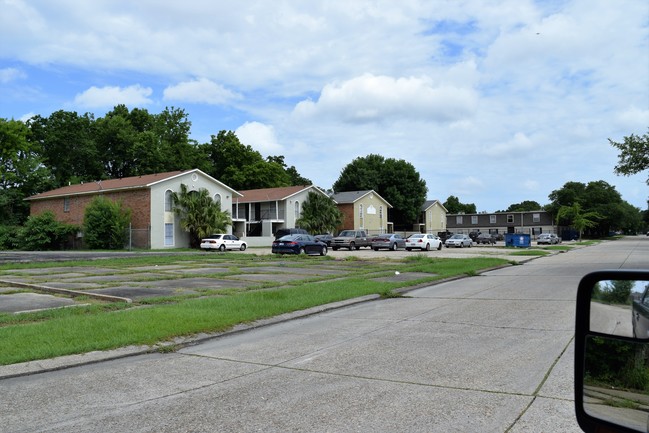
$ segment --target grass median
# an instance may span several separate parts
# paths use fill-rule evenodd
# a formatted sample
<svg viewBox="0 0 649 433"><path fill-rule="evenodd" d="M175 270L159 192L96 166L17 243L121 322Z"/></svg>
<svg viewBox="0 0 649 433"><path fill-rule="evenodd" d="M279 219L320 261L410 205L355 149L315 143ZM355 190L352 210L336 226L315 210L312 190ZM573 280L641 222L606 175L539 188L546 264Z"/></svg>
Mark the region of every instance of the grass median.
<svg viewBox="0 0 649 433"><path fill-rule="evenodd" d="M395 290L461 275L475 275L479 271L508 263L503 259L484 257L465 259L431 258L421 253L403 260L357 260L345 276L333 275L288 282L262 284L251 288L236 290L231 289L198 297L177 297L156 303L93 303L89 305L18 314L0 314L0 365L4 365L100 350L107 350L132 345L150 345L171 340L176 337L207 333L223 332L238 324L246 323L333 302L374 294L389 297L394 296ZM230 275L235 274L240 267L255 265L260 266L277 264L278 258L270 256L224 254L207 256L190 254L184 257L144 257L140 259L111 259L101 262L101 266L114 266L127 271L129 267L174 265L189 262L198 269L219 263L232 269ZM282 266L307 267L318 264L334 266L338 264L327 257L282 257ZM52 268L88 266L85 262L59 263L38 263L37 267ZM417 272L417 277L410 279L385 279L397 273ZM10 265L12 272L19 272L22 266Z"/></svg>

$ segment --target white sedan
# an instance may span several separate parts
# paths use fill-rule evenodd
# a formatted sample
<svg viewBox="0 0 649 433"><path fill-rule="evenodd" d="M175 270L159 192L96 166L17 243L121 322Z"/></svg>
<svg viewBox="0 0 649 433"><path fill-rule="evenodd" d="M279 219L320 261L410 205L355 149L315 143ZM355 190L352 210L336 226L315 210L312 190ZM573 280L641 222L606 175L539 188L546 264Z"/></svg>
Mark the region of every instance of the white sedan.
<svg viewBox="0 0 649 433"><path fill-rule="evenodd" d="M235 250L235 249L243 251L247 248L247 244L236 236L228 234L213 234L208 237L201 240L200 248L206 251L215 250L223 251L228 250Z"/></svg>
<svg viewBox="0 0 649 433"><path fill-rule="evenodd" d="M434 248L434 249L441 250L442 246L442 242L438 236L431 234L414 234L407 238L405 246L406 250L410 251L413 249L417 249L429 251Z"/></svg>

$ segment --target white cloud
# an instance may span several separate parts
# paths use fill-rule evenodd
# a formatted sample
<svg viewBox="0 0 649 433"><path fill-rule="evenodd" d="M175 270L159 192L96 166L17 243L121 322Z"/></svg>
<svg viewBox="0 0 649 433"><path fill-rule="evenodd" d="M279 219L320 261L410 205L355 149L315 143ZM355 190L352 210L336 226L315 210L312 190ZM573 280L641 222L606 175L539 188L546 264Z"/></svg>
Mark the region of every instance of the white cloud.
<svg viewBox="0 0 649 433"><path fill-rule="evenodd" d="M534 148L533 142L523 133L517 131L511 139L505 142L497 143L490 145L484 149L484 154L491 156L502 156L513 155L517 158L521 158L522 156L526 155L528 151Z"/></svg>
<svg viewBox="0 0 649 433"><path fill-rule="evenodd" d="M74 101L75 105L87 108L100 108L113 107L119 104L124 104L130 107L136 107L151 104L152 100L148 98L152 93L152 89L148 87L143 87L139 85L134 85L123 88L114 86L108 86L99 88L94 86L80 94L76 95Z"/></svg>
<svg viewBox="0 0 649 433"><path fill-rule="evenodd" d="M204 78L195 80L184 82L166 88L163 93L164 100L173 100L194 103L203 103L217 105L225 104L237 100L241 99L241 96L227 89L221 85Z"/></svg>
<svg viewBox="0 0 649 433"><path fill-rule="evenodd" d="M470 89L446 85L435 85L427 78L396 78L366 74L344 82L329 84L324 87L317 101L305 100L297 104L293 114L299 118L317 118L321 117L353 123L378 122L387 122L402 119L416 120L432 122L453 122L471 116L477 105L476 94Z"/></svg>
<svg viewBox="0 0 649 433"><path fill-rule="evenodd" d="M249 145L259 152L264 156L275 155L281 154L283 150L282 146L277 141L273 126L263 124L258 122L247 122L235 130L236 135L243 144Z"/></svg>
<svg viewBox="0 0 649 433"><path fill-rule="evenodd" d="M5 68L0 70L0 83L4 84L12 82L17 80L26 78L28 76L24 72L16 68Z"/></svg>

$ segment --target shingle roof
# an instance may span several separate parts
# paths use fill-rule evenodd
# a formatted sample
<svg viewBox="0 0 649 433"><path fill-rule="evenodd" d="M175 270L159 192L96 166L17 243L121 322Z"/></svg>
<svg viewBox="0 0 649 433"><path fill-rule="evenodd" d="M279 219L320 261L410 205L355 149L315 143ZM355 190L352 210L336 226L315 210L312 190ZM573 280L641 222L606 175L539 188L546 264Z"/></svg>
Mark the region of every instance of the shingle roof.
<svg viewBox="0 0 649 433"><path fill-rule="evenodd" d="M268 188L248 190L238 191L244 196L238 199L238 203L246 203L263 202L281 200L285 200L294 195L305 190L313 188L318 189L312 185L307 185L303 186L295 186L272 188Z"/></svg>
<svg viewBox="0 0 649 433"><path fill-rule="evenodd" d="M339 204L353 203L371 193L373 193L386 203L390 208L392 207L386 200L373 190L364 190L360 191L352 191L342 192L334 194L332 198Z"/></svg>
<svg viewBox="0 0 649 433"><path fill-rule="evenodd" d="M202 172L197 169L183 171L176 171L138 176L89 182L67 186L37 194L27 198L26 200L35 200L55 197L76 195L91 194L102 192L144 188L154 185L159 182L171 179L184 174L195 172ZM236 194L237 192L226 186Z"/></svg>
<svg viewBox="0 0 649 433"><path fill-rule="evenodd" d="M437 200L428 200L426 201L425 201L421 208L421 211L424 212L427 210L436 203L439 203L442 208L446 211L447 211L443 204Z"/></svg>

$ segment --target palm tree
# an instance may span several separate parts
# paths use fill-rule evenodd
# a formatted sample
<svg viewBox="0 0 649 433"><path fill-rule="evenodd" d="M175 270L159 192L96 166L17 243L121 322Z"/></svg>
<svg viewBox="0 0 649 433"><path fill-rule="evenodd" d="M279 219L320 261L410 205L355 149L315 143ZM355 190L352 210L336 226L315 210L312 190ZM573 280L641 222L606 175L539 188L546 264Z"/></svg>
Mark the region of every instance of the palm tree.
<svg viewBox="0 0 649 433"><path fill-rule="evenodd" d="M571 221L571 225L579 232L579 238L581 241L582 234L585 229L597 226L597 222L593 220L603 218L596 212L592 211L586 212L582 212L581 207L579 203L575 203L571 206L562 206L557 213L557 225L560 219L567 219Z"/></svg>
<svg viewBox="0 0 649 433"><path fill-rule="evenodd" d="M201 239L213 233L224 232L232 222L229 211L221 209L220 203L215 202L211 197L207 189L202 188L197 191L188 191L186 184L181 184L179 193L173 192L172 199L174 204L173 209L176 214L180 217L180 223L183 229L190 233L190 247L197 248Z"/></svg>
<svg viewBox="0 0 649 433"><path fill-rule="evenodd" d="M300 218L296 222L296 226L305 229L309 232L315 234L319 234L332 232L342 224L342 214L331 199L322 194L310 191L306 200L303 204Z"/></svg>

